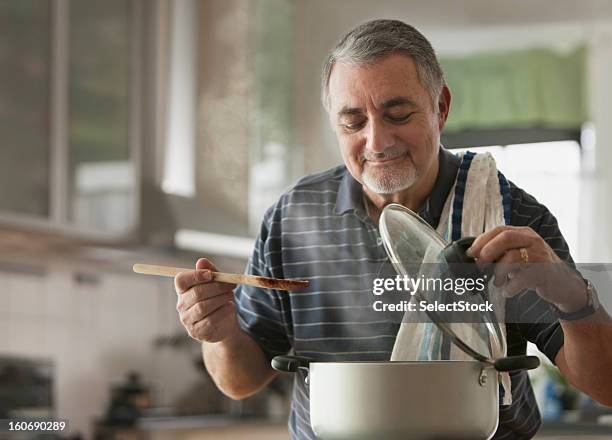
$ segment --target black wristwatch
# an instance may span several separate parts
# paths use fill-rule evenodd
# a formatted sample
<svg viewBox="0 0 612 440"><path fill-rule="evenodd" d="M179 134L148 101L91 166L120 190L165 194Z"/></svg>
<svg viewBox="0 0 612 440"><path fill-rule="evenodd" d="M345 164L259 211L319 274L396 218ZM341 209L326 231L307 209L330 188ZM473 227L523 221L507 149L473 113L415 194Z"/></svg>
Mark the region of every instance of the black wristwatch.
<svg viewBox="0 0 612 440"><path fill-rule="evenodd" d="M590 281L586 280L586 286L587 302L585 306L580 309L576 311L567 313L560 310L556 307L555 308L557 312L560 319L567 321L574 321L578 320L583 319L594 314L598 309L600 304L596 290Z"/></svg>

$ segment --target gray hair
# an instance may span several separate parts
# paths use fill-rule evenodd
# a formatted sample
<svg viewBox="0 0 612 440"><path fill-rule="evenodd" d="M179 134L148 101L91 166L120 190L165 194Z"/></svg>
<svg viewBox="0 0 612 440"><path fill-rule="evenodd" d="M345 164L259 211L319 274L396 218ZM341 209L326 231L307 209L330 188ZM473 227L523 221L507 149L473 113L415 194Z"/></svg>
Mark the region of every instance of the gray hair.
<svg viewBox="0 0 612 440"><path fill-rule="evenodd" d="M396 53L404 54L410 57L415 63L418 77L422 84L428 91L435 108L438 99L445 83L442 70L437 59L433 48L427 39L415 28L399 20L379 19L361 24L345 35L331 52L323 67L322 76L322 92L321 97L324 107L329 110L329 82L333 68L336 63L342 63L358 65L371 64L383 57Z"/></svg>

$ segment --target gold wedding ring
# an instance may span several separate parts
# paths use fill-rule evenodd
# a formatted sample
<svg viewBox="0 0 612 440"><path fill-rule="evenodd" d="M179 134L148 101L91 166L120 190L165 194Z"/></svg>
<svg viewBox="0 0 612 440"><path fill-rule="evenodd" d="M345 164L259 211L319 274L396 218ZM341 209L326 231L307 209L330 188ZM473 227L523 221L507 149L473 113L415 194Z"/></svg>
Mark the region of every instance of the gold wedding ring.
<svg viewBox="0 0 612 440"><path fill-rule="evenodd" d="M527 249L523 247L522 246L519 250L522 263L524 264L528 264L529 262L529 255Z"/></svg>

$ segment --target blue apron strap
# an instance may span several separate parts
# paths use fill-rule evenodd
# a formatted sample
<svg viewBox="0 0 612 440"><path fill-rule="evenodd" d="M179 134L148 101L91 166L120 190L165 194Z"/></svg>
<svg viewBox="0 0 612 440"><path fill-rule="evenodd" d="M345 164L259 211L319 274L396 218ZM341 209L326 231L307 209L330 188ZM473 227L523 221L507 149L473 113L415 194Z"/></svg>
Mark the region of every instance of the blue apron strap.
<svg viewBox="0 0 612 440"><path fill-rule="evenodd" d="M510 186L507 180L503 174L498 171L498 177L500 189L500 193L502 197L503 210L504 218L504 222L506 225L510 224L511 208L512 199L511 196Z"/></svg>

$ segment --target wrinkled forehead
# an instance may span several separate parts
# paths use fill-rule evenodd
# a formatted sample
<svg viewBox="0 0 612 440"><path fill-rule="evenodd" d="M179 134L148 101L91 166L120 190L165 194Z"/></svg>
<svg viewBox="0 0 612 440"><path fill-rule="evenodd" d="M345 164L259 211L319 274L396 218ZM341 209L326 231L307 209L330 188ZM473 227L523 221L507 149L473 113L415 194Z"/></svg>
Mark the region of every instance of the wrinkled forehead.
<svg viewBox="0 0 612 440"><path fill-rule="evenodd" d="M340 62L335 64L331 73L329 83L329 105L330 117L343 108L364 108L368 106L372 108L380 108L384 103L396 98L402 97L417 104L427 103L428 99L427 91L421 84L415 65L411 58L405 55L394 54L367 64L359 64Z"/></svg>

